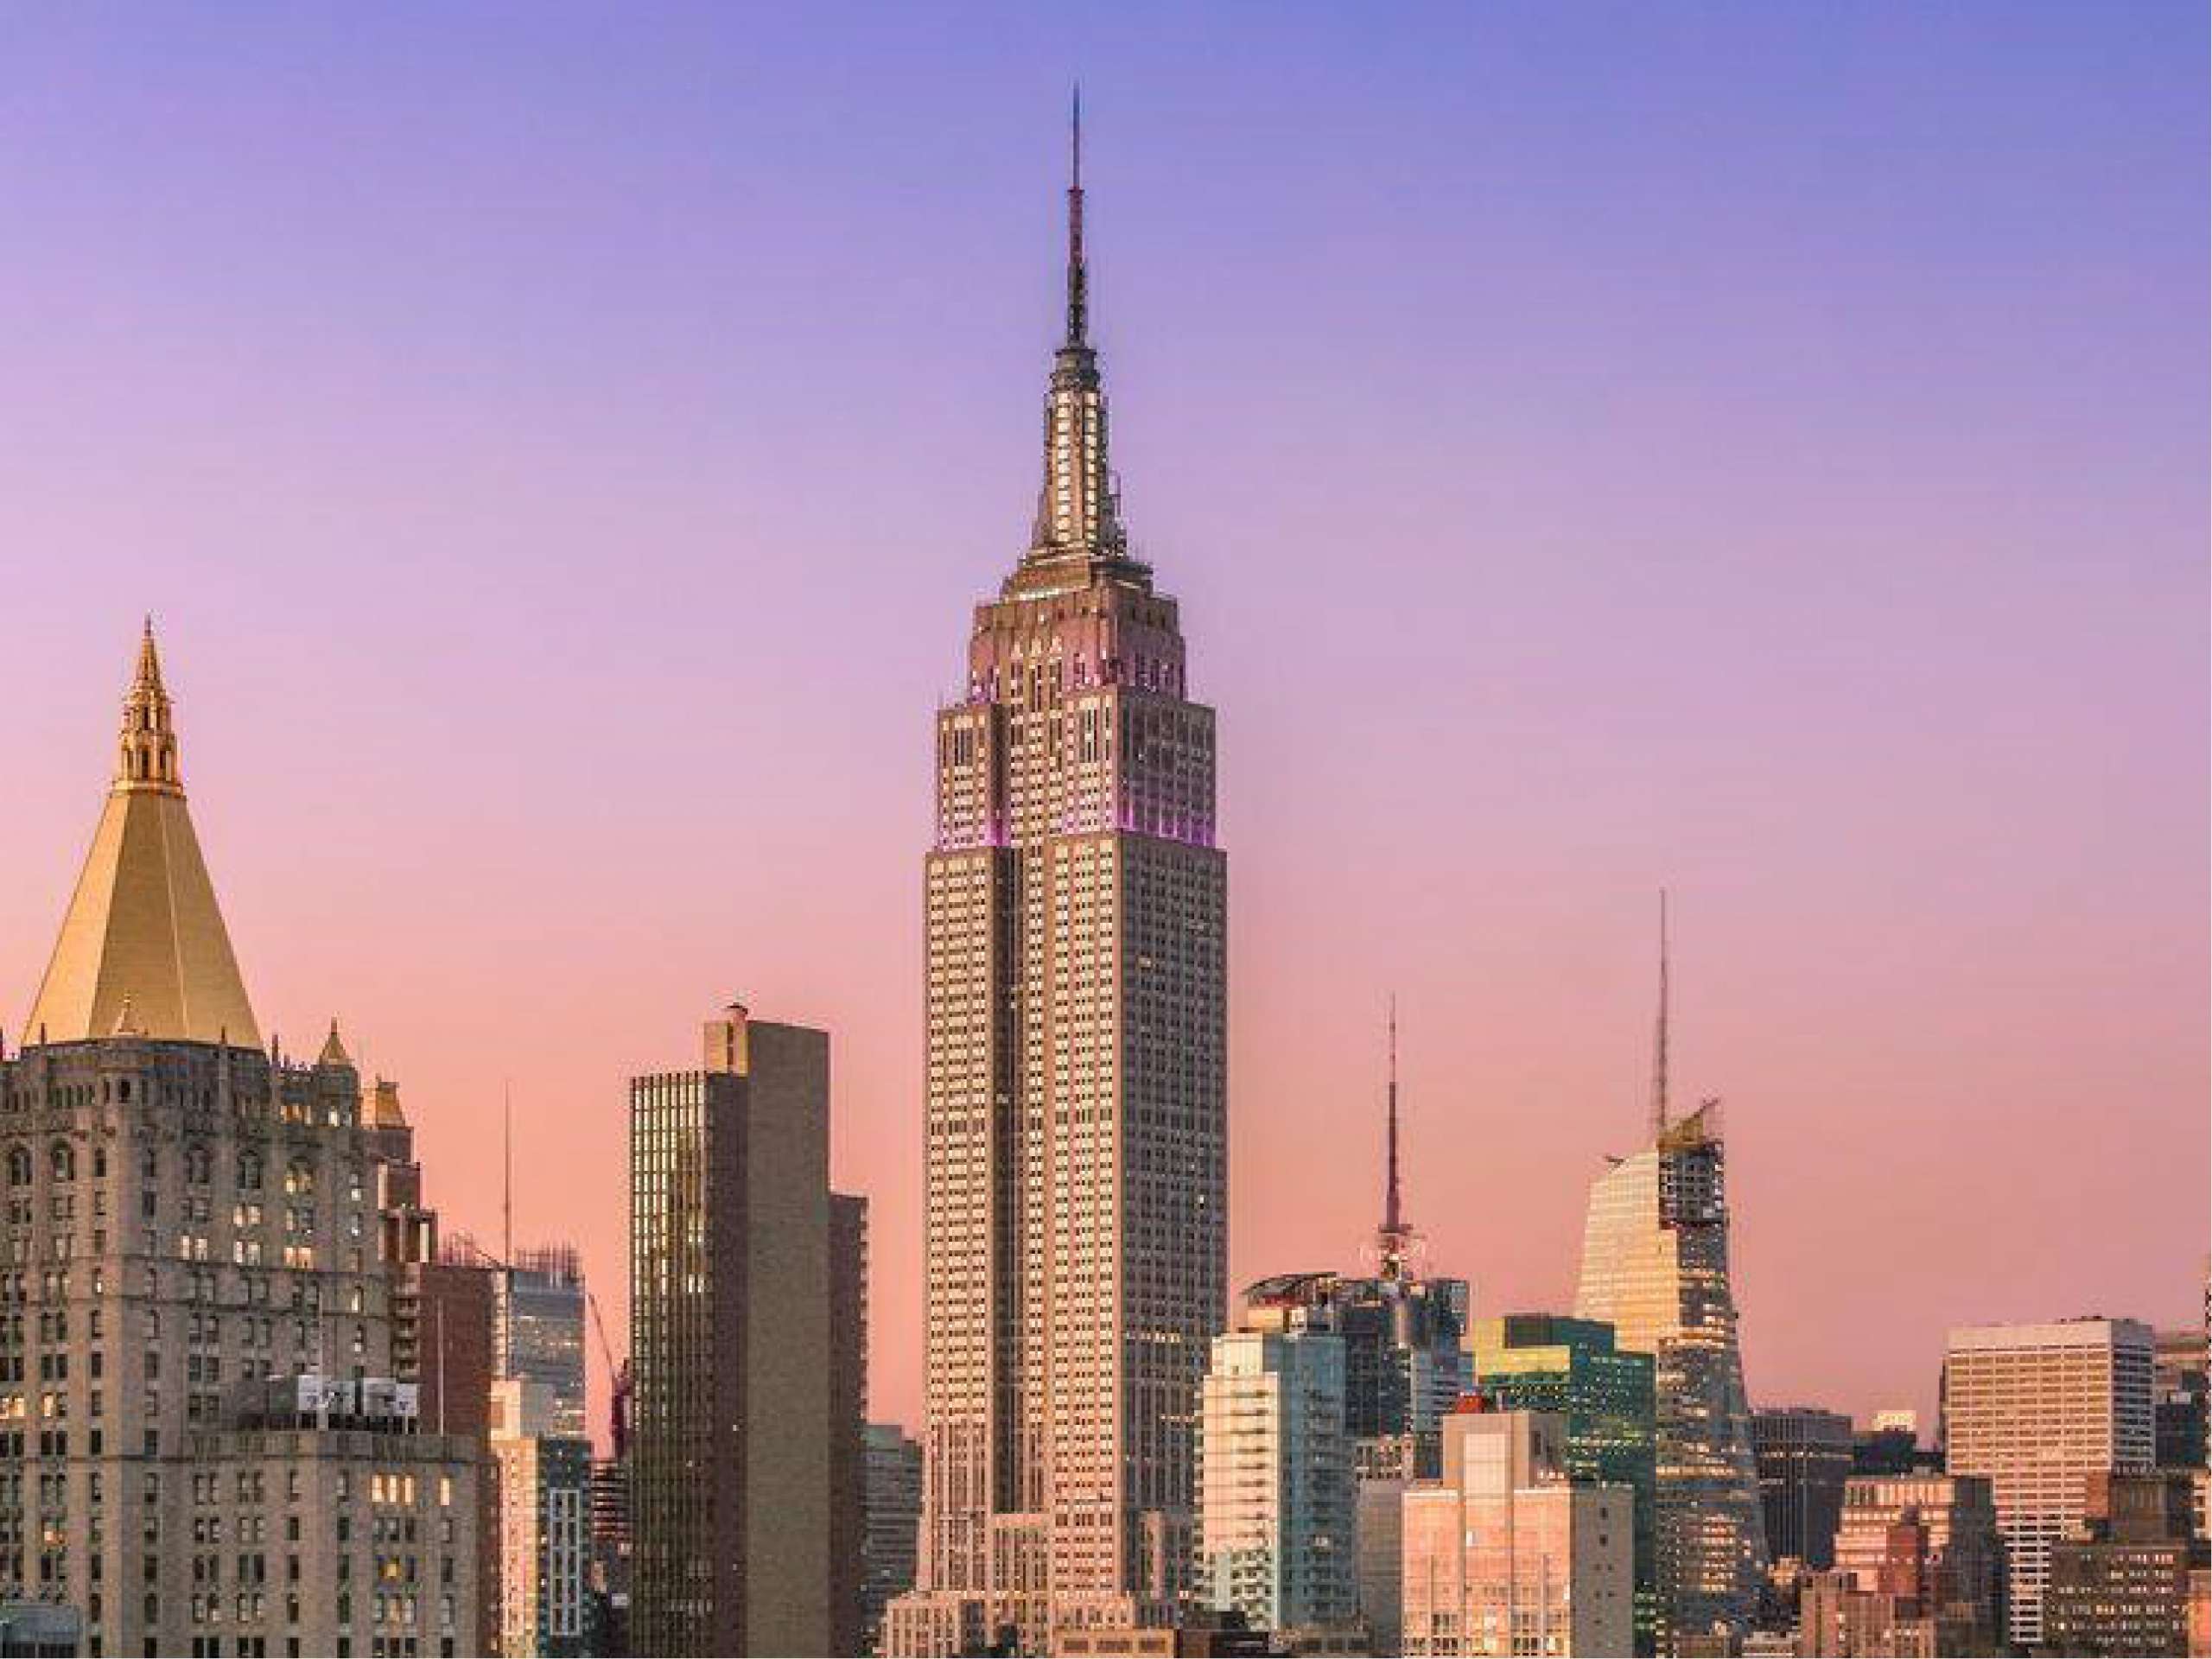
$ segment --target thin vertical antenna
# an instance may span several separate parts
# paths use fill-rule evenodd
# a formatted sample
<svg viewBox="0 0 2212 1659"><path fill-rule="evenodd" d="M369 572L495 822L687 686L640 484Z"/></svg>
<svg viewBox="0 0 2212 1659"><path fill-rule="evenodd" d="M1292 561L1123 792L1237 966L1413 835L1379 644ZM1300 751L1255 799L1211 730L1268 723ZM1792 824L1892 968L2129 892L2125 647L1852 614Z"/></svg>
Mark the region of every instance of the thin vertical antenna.
<svg viewBox="0 0 2212 1659"><path fill-rule="evenodd" d="M1402 1231L1398 1060L1395 1000L1393 993L1389 1004L1388 1141L1385 1231L1395 1237Z"/></svg>
<svg viewBox="0 0 2212 1659"><path fill-rule="evenodd" d="M1084 194L1081 179L1081 113L1079 82L1073 87L1071 124L1071 182L1068 194L1067 345L1073 346L1087 344L1087 272L1083 237Z"/></svg>
<svg viewBox="0 0 2212 1659"><path fill-rule="evenodd" d="M511 1080L503 1079L503 1236L502 1265L512 1262L513 1257L512 1224L512 1098Z"/></svg>
<svg viewBox="0 0 2212 1659"><path fill-rule="evenodd" d="M1666 888L1661 888L1659 897L1659 994L1656 1027L1651 1098L1652 1136L1655 1146L1668 1127L1669 1109L1669 1023L1668 903Z"/></svg>

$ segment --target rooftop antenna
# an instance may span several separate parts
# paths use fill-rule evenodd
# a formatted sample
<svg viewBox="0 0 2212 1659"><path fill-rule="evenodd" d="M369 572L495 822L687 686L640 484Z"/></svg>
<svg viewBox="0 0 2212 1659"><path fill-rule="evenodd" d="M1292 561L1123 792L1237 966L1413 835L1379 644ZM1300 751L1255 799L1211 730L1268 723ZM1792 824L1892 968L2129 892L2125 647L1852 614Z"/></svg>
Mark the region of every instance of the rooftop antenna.
<svg viewBox="0 0 2212 1659"><path fill-rule="evenodd" d="M1651 1097L1652 1136L1655 1146L1668 1127L1669 1110L1669 1015L1668 908L1667 890L1662 886L1659 894L1659 992L1656 1027Z"/></svg>
<svg viewBox="0 0 2212 1659"><path fill-rule="evenodd" d="M512 1261L512 1097L511 1079L503 1079L503 1244L502 1254L503 1264Z"/></svg>
<svg viewBox="0 0 2212 1659"><path fill-rule="evenodd" d="M1087 343L1087 271L1083 239L1084 197L1080 170L1081 153L1081 113L1079 81L1072 90L1071 122L1071 181L1068 194L1067 346L1080 346Z"/></svg>
<svg viewBox="0 0 2212 1659"><path fill-rule="evenodd" d="M1406 1247L1413 1231L1403 1220L1401 1185L1397 1026L1395 994L1389 999L1388 1021L1387 1144L1386 1203L1383 1223L1377 1234L1377 1247L1384 1277L1394 1280L1402 1276L1405 1264Z"/></svg>

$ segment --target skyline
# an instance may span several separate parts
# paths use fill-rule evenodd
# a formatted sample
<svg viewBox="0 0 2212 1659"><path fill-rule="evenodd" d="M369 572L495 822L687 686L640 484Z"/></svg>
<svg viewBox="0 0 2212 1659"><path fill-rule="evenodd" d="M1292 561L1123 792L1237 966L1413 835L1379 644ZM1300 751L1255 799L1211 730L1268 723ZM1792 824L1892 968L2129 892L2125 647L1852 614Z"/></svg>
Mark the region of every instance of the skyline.
<svg viewBox="0 0 2212 1659"><path fill-rule="evenodd" d="M1231 980L1232 1288L1268 1273L1351 1266L1381 1190L1382 1003L1403 1004L1408 1214L1482 1313L1566 1309L1581 1195L1600 1158L1635 1144L1649 1071L1650 891L1674 891L1675 1070L1686 1097L1726 1099L1749 1390L1864 1413L1904 1398L1927 1408L1948 1325L2101 1311L2166 1323L2190 1312L2205 1241L2202 387L2166 379L2147 345L2201 340L2201 240L2137 251L2162 276L2141 338L2092 312L2115 274L2064 263L2023 273L2014 315L1977 319L1944 277L1990 278L1915 265L1898 280L1891 349L1965 327L1944 371L1909 375L1899 359L1793 365L1817 387L1858 385L1890 423L1832 431L1808 400L1637 399L1684 368L1641 328L1609 341L1655 378L1601 375L1587 341L1563 391L1495 325L1471 345L1494 378L1437 395L1436 329L1482 308L1408 278L1427 308L1378 343L1348 266L1278 242L1279 265L1239 252L1240 226L1260 245L1311 204L1259 189L1230 208L1223 180L1178 164L1180 142L1238 157L1238 138L1203 120L1168 137L1144 119L1147 82L1089 68L1094 296L1139 549L1184 605L1200 698L1224 710L1224 837L1239 860ZM47 321L10 413L43 415L0 461L0 536L41 552L0 621L0 660L19 709L1 922L10 1032L31 1004L111 737L128 632L150 605L162 617L188 784L264 1031L305 1052L334 1012L365 1068L404 1084L430 1173L454 1224L491 1232L496 1198L455 1178L497 1148L500 1088L576 1128L549 1149L518 1136L518 1236L575 1235L611 1312L620 1301L620 1218L557 1179L615 1166L623 1079L729 995L833 1034L838 1184L874 1198L878 1415L918 1421L920 949L912 855L930 822L916 709L957 686L956 618L1016 555L1033 493L1034 362L1053 334L1059 79L957 131L988 176L903 156L890 205L910 233L943 213L976 216L976 245L901 272L863 322L841 292L809 310L799 338L849 353L817 385L778 374L779 432L733 354L688 375L676 331L589 352L518 328L441 400L440 378L404 373L327 426L359 353L417 337L374 307L420 295L395 266L340 286L364 307L326 332L304 313L235 314L188 257L180 293L154 248L79 286L73 260L135 219L41 241L0 321ZM2055 158L2067 207L2150 220L2169 182ZM1477 290L1525 321L1550 264L1540 218L1497 245L1522 263L1484 269ZM778 221L817 264L886 276L880 258L833 257L858 200ZM2140 99L2048 108L2107 167ZM2112 1111L2103 1153L1999 1143L2027 1119L2067 1133L2086 1102ZM193 155L147 157L106 186L149 206L192 177ZM1879 1211L1840 1249L1814 1231L1823 1193L1878 1195ZM534 237L500 223L457 261L463 293ZM786 282L721 295L758 352ZM1780 290L1811 321L1847 286L1808 261ZM615 291L703 305L711 284L641 270ZM2050 1228L2016 1259L2037 1211L2112 1211L2107 1236ZM1394 395L1496 447L1453 448L1387 407ZM1339 334L1286 330L1291 300L1336 296ZM2070 420L2152 405L2108 454ZM1253 626L1236 579L1263 556L1287 577L1249 588L1275 613ZM843 372L907 348L886 404ZM1423 581L1369 584L1376 531ZM1936 1195L2019 1230L1964 1241ZM1764 471L1721 464L1781 410ZM1390 441L1340 460L1325 413ZM248 174L247 206L298 207L283 179ZM226 350L301 353L266 384ZM702 613L775 613L768 629L717 634ZM1827 480L1804 470L1815 438L1847 435ZM2070 320L2050 380L2013 384ZM1955 637L1995 605L2018 636ZM1626 480L1593 503L1573 459ZM1831 561L1854 555L1887 592L1842 581ZM588 283L560 292L560 321L586 321ZM1713 421L1715 436L1669 449L1668 429ZM1927 819L1871 807L1872 791L1904 795ZM936 315L953 295L985 299L980 315ZM1956 1190L1961 1172L1989 1171L1989 1194Z"/></svg>

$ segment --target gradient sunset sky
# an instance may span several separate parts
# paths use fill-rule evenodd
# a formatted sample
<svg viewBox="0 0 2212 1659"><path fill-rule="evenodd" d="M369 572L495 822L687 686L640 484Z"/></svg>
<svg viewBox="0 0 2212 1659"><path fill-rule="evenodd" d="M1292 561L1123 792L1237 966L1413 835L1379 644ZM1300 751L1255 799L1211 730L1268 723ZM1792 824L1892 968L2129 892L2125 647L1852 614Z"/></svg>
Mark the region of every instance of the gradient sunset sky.
<svg viewBox="0 0 2212 1659"><path fill-rule="evenodd" d="M2194 1315L2208 1243L2207 22L2202 5L786 7L39 5L0 15L0 562L1 1014L16 1041L97 812L141 613L157 614L195 816L264 1027L308 1054L334 1013L368 1068L398 1077L446 1222L496 1236L501 1083L516 1098L518 1238L575 1238L612 1317L626 1300L626 1077L696 1062L698 1023L727 998L833 1033L836 1175L874 1201L874 1416L919 1415L920 926L934 705L959 687L969 614L1026 545L1058 291L1067 85L1084 79L1094 296L1128 524L1185 618L1194 696L1219 708L1231 912L1233 1276L1354 1264L1380 1210L1384 999L1401 1003L1411 1214L1484 1314L1570 1304L1587 1181L1643 1130L1658 887L1673 890L1678 1089L1725 1096L1746 1370L1754 1402L1929 1408L1947 1325L2099 1311L2173 1323Z"/></svg>

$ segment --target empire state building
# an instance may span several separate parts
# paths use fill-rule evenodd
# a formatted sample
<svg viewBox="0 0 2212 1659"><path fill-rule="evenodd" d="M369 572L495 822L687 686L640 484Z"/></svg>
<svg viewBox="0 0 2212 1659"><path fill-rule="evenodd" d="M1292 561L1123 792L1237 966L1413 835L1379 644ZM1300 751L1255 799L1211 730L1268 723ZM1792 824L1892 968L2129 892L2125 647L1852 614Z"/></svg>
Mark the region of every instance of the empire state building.
<svg viewBox="0 0 2212 1659"><path fill-rule="evenodd" d="M940 709L936 726L937 823L926 868L926 1404L920 1587L889 1610L887 1651L918 1655L960 1652L1011 1630L1027 1650L1042 1650L1058 1630L1166 1623L1190 1550L1198 1400L1210 1343L1226 1317L1225 855L1216 847L1214 711L1189 699L1178 607L1128 547L1109 457L1107 408L1089 327L1078 115L1068 206L1067 319L1046 396L1042 488L1028 550L973 619L963 696Z"/></svg>

